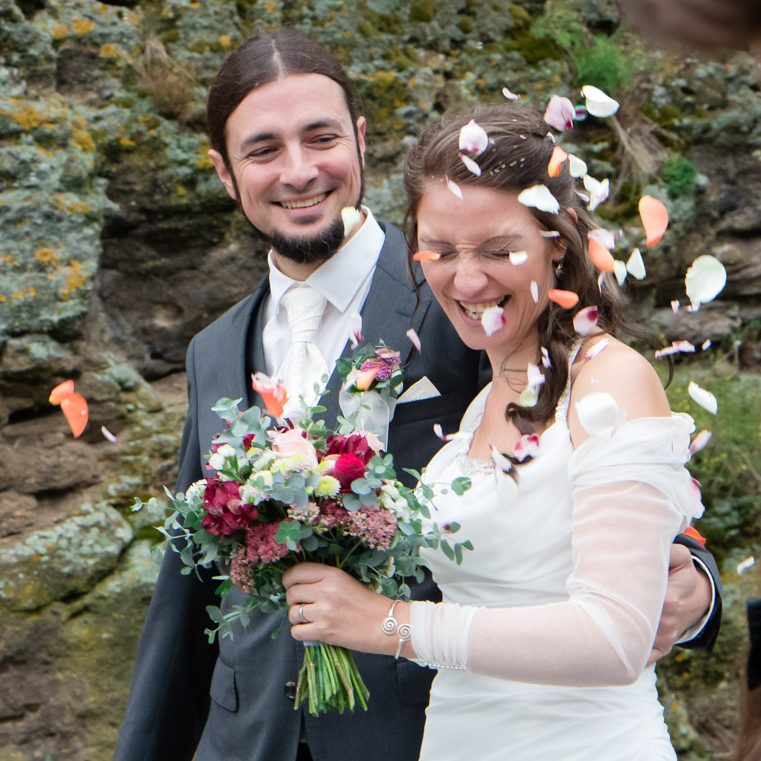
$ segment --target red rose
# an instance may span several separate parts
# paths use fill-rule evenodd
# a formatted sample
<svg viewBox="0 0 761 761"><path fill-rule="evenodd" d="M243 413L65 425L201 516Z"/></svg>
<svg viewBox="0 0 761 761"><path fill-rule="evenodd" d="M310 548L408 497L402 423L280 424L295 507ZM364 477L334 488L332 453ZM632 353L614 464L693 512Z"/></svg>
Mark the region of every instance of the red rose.
<svg viewBox="0 0 761 761"><path fill-rule="evenodd" d="M327 441L328 445L325 455L341 454L348 453L358 456L364 464L368 463L376 453L363 435L358 433L353 433L349 435L335 435L329 436Z"/></svg>
<svg viewBox="0 0 761 761"><path fill-rule="evenodd" d="M342 492L347 492L351 490L351 484L355 479L362 478L365 474L365 463L362 458L356 454L349 452L344 452L338 456L335 462L332 474L340 483Z"/></svg>

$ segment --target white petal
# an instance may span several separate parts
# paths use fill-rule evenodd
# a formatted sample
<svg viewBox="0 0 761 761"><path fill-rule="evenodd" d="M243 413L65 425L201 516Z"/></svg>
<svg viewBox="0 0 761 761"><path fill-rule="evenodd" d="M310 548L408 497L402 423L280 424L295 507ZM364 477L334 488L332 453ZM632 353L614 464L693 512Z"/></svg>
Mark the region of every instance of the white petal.
<svg viewBox="0 0 761 761"><path fill-rule="evenodd" d="M512 92L508 87L502 87L502 93L505 98L512 101L519 100L521 96Z"/></svg>
<svg viewBox="0 0 761 761"><path fill-rule="evenodd" d="M538 184L524 190L518 195L519 202L528 207L533 207L545 212L558 214L560 208L559 203L546 186L542 184Z"/></svg>
<svg viewBox="0 0 761 761"><path fill-rule="evenodd" d="M681 304L680 306L680 300L672 300L670 303L672 311L675 314L679 312Z"/></svg>
<svg viewBox="0 0 761 761"><path fill-rule="evenodd" d="M114 444L119 442L116 436L108 430L105 426L101 426L101 434L110 442Z"/></svg>
<svg viewBox="0 0 761 761"><path fill-rule="evenodd" d="M512 454L519 462L523 462L529 457L536 457L541 453L540 446L540 440L538 434L523 434L516 444Z"/></svg>
<svg viewBox="0 0 761 761"><path fill-rule="evenodd" d="M406 333L406 335L419 354L421 351L421 342L419 336L413 328L410 328Z"/></svg>
<svg viewBox="0 0 761 761"><path fill-rule="evenodd" d="M536 304L539 302L539 293L538 284L532 280L530 284L530 290L532 298Z"/></svg>
<svg viewBox="0 0 761 761"><path fill-rule="evenodd" d="M476 157L482 154L488 146L489 141L488 136L485 130L473 120L472 120L462 127L459 134L459 150L464 153L472 157Z"/></svg>
<svg viewBox="0 0 761 761"><path fill-rule="evenodd" d="M353 313L350 318L350 340L352 348L356 348L363 339L362 332L362 316L358 313Z"/></svg>
<svg viewBox="0 0 761 761"><path fill-rule="evenodd" d="M546 379L544 375L541 371L538 366L530 362L527 365L527 377L528 385L532 387L537 387L542 385L545 383Z"/></svg>
<svg viewBox="0 0 761 761"><path fill-rule="evenodd" d="M596 228L588 232L588 240L595 240L607 249L611 250L615 247L622 231L612 231L602 228Z"/></svg>
<svg viewBox="0 0 761 761"><path fill-rule="evenodd" d="M543 366L548 369L552 367L552 365L549 353L546 347L542 346L541 348L542 362Z"/></svg>
<svg viewBox="0 0 761 761"><path fill-rule="evenodd" d="M716 415L718 410L718 404L715 396L710 392L691 381L689 382L688 389L688 394L695 402L712 414Z"/></svg>
<svg viewBox="0 0 761 761"><path fill-rule="evenodd" d="M539 233L542 237L547 239L560 238L560 232L555 230L540 230Z"/></svg>
<svg viewBox="0 0 761 761"><path fill-rule="evenodd" d="M604 202L609 196L609 181L607 178L601 181L599 181L588 174L583 177L584 188L589 192L590 196L588 207L589 211L594 211L600 203Z"/></svg>
<svg viewBox="0 0 761 761"><path fill-rule="evenodd" d="M515 252L511 251L509 255L510 262L515 266L521 266L526 263L528 259L528 255L527 251L519 251Z"/></svg>
<svg viewBox="0 0 761 761"><path fill-rule="evenodd" d="M452 194L460 200L463 200L463 195L461 190L459 186L455 182L448 178L446 178L446 183L448 188Z"/></svg>
<svg viewBox="0 0 761 761"><path fill-rule="evenodd" d="M610 97L597 87L586 85L580 89L586 100L586 107L589 114L599 118L606 118L611 116L617 112L619 108L619 103Z"/></svg>
<svg viewBox="0 0 761 761"><path fill-rule="evenodd" d="M480 167L473 159L468 156L464 154L460 154L460 158L468 170L473 174L477 176L481 176L481 171Z"/></svg>
<svg viewBox="0 0 761 761"><path fill-rule="evenodd" d="M341 209L341 214L344 230L344 237L348 237L362 220L362 215L361 211L353 207L345 207Z"/></svg>
<svg viewBox="0 0 761 761"><path fill-rule="evenodd" d="M712 436L711 432L707 430L701 430L693 439L689 447L689 452L693 455L702 450L709 443Z"/></svg>
<svg viewBox="0 0 761 761"><path fill-rule="evenodd" d="M727 278L726 271L723 265L716 257L709 255L703 255L696 258L686 273L685 282L688 297L693 304L702 304L712 301L724 288Z"/></svg>
<svg viewBox="0 0 761 761"><path fill-rule="evenodd" d="M591 306L582 309L574 316L573 321L574 329L578 335L585 336L589 334L596 327L598 322L599 312L597 306Z"/></svg>
<svg viewBox="0 0 761 761"><path fill-rule="evenodd" d="M711 340L710 339L706 339L701 346L701 351L706 351L711 348L712 344Z"/></svg>
<svg viewBox="0 0 761 761"><path fill-rule="evenodd" d="M481 325L488 336L492 335L501 329L505 324L505 320L503 308L497 305L486 309L481 316Z"/></svg>
<svg viewBox="0 0 761 761"><path fill-rule="evenodd" d="M738 575L742 575L748 571L755 566L755 559L752 555L739 562L737 566L737 571Z"/></svg>
<svg viewBox="0 0 761 761"><path fill-rule="evenodd" d="M446 440L443 431L441 424L435 423L433 426L433 432L440 440L444 441Z"/></svg>
<svg viewBox="0 0 761 761"><path fill-rule="evenodd" d="M589 349L585 355L585 358L587 361L592 359L604 350L609 344L609 339L605 338L597 342Z"/></svg>
<svg viewBox="0 0 761 761"><path fill-rule="evenodd" d="M614 262L614 273L618 282L619 286L623 286L627 277L627 269L626 265L623 261L616 259Z"/></svg>
<svg viewBox="0 0 761 761"><path fill-rule="evenodd" d="M612 434L623 418L622 411L613 396L605 392L592 392L575 403L575 409L582 427L592 436L607 436Z"/></svg>
<svg viewBox="0 0 761 761"><path fill-rule="evenodd" d="M646 271L643 259L639 248L635 248L632 252L626 263L626 268L631 275L638 280L643 280L646 276Z"/></svg>
<svg viewBox="0 0 761 761"><path fill-rule="evenodd" d="M587 173L587 164L581 159L574 155L569 153L568 155L569 165L569 169L571 176L577 179L583 178Z"/></svg>
<svg viewBox="0 0 761 761"><path fill-rule="evenodd" d="M493 445L490 445L490 450L492 459L495 464L502 472L506 473L513 469L513 463Z"/></svg>

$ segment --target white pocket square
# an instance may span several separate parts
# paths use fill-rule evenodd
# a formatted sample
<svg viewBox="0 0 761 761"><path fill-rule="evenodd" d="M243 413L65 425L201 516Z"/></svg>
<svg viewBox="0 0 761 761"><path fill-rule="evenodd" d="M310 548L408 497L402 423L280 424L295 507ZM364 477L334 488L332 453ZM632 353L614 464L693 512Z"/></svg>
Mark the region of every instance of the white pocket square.
<svg viewBox="0 0 761 761"><path fill-rule="evenodd" d="M400 404L433 398L441 396L439 391L427 377L423 377L400 395L396 403Z"/></svg>

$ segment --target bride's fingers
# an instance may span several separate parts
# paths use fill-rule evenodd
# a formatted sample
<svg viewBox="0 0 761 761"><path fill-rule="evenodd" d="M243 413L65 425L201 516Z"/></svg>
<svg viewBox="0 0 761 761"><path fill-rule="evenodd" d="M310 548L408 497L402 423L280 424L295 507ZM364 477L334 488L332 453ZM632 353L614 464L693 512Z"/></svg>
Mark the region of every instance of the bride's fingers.
<svg viewBox="0 0 761 761"><path fill-rule="evenodd" d="M313 617L315 613L313 604L300 603L291 606L289 609L288 616L289 623L293 626L307 625L308 624L314 623ZM309 615L310 607L312 610L312 616Z"/></svg>

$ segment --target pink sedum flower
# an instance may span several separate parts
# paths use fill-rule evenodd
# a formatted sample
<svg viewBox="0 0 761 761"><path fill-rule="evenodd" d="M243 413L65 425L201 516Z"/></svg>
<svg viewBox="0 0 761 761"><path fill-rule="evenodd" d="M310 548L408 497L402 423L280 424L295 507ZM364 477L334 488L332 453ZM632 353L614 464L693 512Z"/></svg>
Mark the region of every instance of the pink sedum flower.
<svg viewBox="0 0 761 761"><path fill-rule="evenodd" d="M372 549L378 549L385 550L389 548L397 528L397 519L394 513L377 505L370 507L363 507L356 511L349 512L348 522L346 529L349 534L362 540L365 545Z"/></svg>

